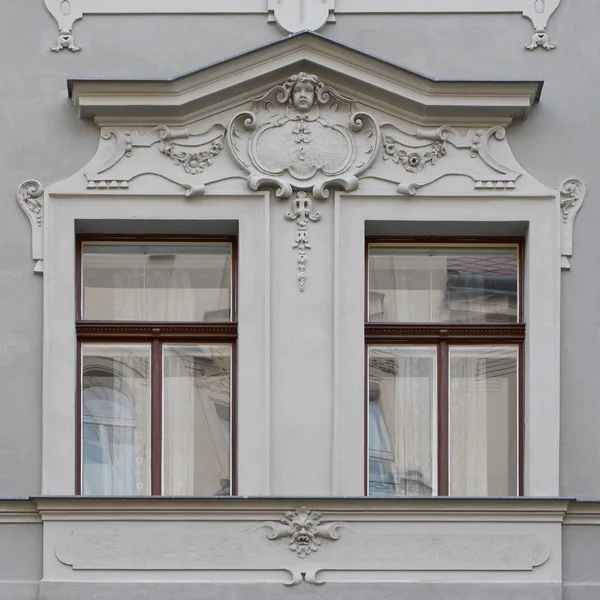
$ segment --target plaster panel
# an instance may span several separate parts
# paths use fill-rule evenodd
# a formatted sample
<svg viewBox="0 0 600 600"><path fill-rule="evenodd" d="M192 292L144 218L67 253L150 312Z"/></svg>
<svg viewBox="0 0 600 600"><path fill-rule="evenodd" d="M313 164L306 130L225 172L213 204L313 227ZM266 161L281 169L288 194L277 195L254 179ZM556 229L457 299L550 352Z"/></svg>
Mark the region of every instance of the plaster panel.
<svg viewBox="0 0 600 600"><path fill-rule="evenodd" d="M44 581L136 581L265 582L299 585L351 581L488 581L556 582L561 580L561 540L559 512L533 504L523 512L506 500L495 507L470 502L466 513L457 512L458 503L413 501L412 510L394 510L392 503L373 501L318 501L288 511L289 504L276 499L223 502L212 500L127 502L70 501L56 513L56 500L40 501L44 524ZM525 522L530 509L537 511L533 521ZM97 509L89 510L90 502L96 502ZM419 513L419 508L431 514Z"/></svg>

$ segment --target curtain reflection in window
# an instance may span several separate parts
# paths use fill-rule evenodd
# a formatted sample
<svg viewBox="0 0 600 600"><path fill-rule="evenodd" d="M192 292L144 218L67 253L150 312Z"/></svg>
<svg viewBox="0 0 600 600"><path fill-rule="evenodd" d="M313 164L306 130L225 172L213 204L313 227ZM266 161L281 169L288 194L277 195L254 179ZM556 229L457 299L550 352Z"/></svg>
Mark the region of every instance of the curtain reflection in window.
<svg viewBox="0 0 600 600"><path fill-rule="evenodd" d="M436 405L436 348L432 346L370 346L369 354L369 495L384 496L431 496L435 487L436 465L434 460L436 443L435 425Z"/></svg>
<svg viewBox="0 0 600 600"><path fill-rule="evenodd" d="M122 347L117 345L83 344L82 349L83 375L82 406L82 494L87 495L144 495L149 493L149 385L149 349L146 345Z"/></svg>

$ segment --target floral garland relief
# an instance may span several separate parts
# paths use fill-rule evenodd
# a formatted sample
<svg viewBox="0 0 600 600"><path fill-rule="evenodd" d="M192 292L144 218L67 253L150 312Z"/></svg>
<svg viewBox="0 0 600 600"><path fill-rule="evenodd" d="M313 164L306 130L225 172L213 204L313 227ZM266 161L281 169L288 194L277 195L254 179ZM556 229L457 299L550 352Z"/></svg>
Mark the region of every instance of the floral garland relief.
<svg viewBox="0 0 600 600"><path fill-rule="evenodd" d="M213 163L214 159L223 148L224 134L213 141L209 149L205 151L195 153L181 152L177 152L173 143L169 141L161 141L158 148L161 153L169 157L174 164L178 166L182 166L185 172L194 175L201 173L209 166Z"/></svg>
<svg viewBox="0 0 600 600"><path fill-rule="evenodd" d="M397 164L402 164L405 170L409 172L414 173L422 171L429 162L433 166L441 157L446 155L446 141L437 141L432 144L427 152L420 152L416 151L408 152L400 147L399 143L390 136L384 136L384 160L391 160Z"/></svg>

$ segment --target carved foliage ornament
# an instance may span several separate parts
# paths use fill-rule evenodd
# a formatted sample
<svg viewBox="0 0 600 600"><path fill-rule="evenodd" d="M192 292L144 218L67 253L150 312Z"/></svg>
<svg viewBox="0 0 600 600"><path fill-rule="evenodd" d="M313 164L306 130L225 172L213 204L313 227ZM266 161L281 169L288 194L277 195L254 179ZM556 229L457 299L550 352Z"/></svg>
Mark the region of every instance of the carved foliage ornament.
<svg viewBox="0 0 600 600"><path fill-rule="evenodd" d="M27 180L20 185L17 191L17 200L19 205L30 220L32 232L32 257L34 261L34 273L42 274L43 270L43 195L44 189L40 182L36 180Z"/></svg>
<svg viewBox="0 0 600 600"><path fill-rule="evenodd" d="M560 195L560 207L562 220L561 231L561 249L562 259L561 266L562 270L570 270L571 266L570 261L573 251L573 233L575 217L581 208L586 194L586 187L582 181L578 179L572 178L564 181L561 185L559 193Z"/></svg>
<svg viewBox="0 0 600 600"><path fill-rule="evenodd" d="M331 540L336 540L340 537L337 530L344 524L340 522L327 523L319 512L310 510L304 505L293 511L288 511L279 522L269 521L264 523L262 527L268 527L273 531L267 536L271 541L283 538L290 538L288 545L289 549L297 554L299 558L306 558L311 554L318 551L321 542L319 538Z"/></svg>

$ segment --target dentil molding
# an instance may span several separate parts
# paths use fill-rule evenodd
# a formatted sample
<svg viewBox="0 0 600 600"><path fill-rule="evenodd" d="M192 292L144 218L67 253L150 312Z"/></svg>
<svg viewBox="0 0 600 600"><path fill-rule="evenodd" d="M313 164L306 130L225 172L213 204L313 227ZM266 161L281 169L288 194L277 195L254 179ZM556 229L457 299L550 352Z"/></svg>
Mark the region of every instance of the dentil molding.
<svg viewBox="0 0 600 600"><path fill-rule="evenodd" d="M426 0L371 0L367 3L363 0L268 0L265 7L265 0L230 0L220 3L209 0L44 0L46 7L55 19L59 30L58 43L51 48L55 53L65 49L76 53L82 48L75 44L72 31L75 22L87 15L128 14L265 14L269 21L275 22L284 30L291 33L307 30L316 31L328 23L335 23L336 15L358 14L465 13L509 13L520 14L532 22L534 29L531 43L524 46L529 50L540 48L550 50L556 48L555 44L550 43L546 29L549 19L558 7L561 0Z"/></svg>

